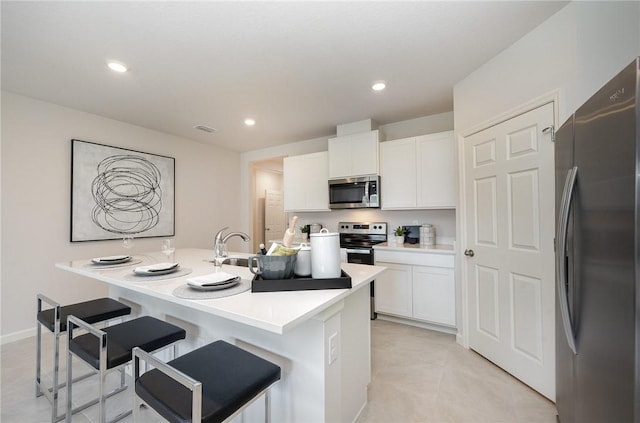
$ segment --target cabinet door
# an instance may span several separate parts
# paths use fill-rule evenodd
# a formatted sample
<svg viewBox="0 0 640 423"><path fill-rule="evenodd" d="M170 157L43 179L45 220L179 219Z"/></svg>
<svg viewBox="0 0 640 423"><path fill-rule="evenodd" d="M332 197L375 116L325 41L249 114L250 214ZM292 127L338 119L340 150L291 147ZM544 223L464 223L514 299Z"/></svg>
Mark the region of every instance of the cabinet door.
<svg viewBox="0 0 640 423"><path fill-rule="evenodd" d="M416 202L417 177L416 168L416 138L408 138L404 139L384 142L380 144L381 180L381 200L383 209L406 208L416 208Z"/></svg>
<svg viewBox="0 0 640 423"><path fill-rule="evenodd" d="M377 277L374 283L375 307L375 311L381 313L387 313L399 316L412 318L412 273L411 266L389 263L375 262L378 264L387 267L387 270Z"/></svg>
<svg viewBox="0 0 640 423"><path fill-rule="evenodd" d="M350 137L346 136L330 139L328 140L329 162L329 178L344 178L350 176L351 170L351 154Z"/></svg>
<svg viewBox="0 0 640 423"><path fill-rule="evenodd" d="M375 174L379 174L379 130L367 132L333 138L328 140L329 162L329 177L333 179Z"/></svg>
<svg viewBox="0 0 640 423"><path fill-rule="evenodd" d="M455 282L453 269L421 266L414 266L412 275L413 285L413 316L414 318L444 325L455 326Z"/></svg>
<svg viewBox="0 0 640 423"><path fill-rule="evenodd" d="M443 132L444 133L433 134L417 137L416 143L417 159L417 207L422 208L454 208L456 203L456 174L455 145L453 131Z"/></svg>
<svg viewBox="0 0 640 423"><path fill-rule="evenodd" d="M310 211L329 211L328 174L328 154L326 151L307 155L305 162L305 172L297 182L304 187L308 185L306 192L306 205L305 210Z"/></svg>
<svg viewBox="0 0 640 423"><path fill-rule="evenodd" d="M378 131L371 131L352 135L350 140L351 150L351 176L376 175L379 173L379 142Z"/></svg>
<svg viewBox="0 0 640 423"><path fill-rule="evenodd" d="M329 210L328 203L328 152L320 152L304 155L287 157L283 160L283 164L284 207L285 211L324 211Z"/></svg>
<svg viewBox="0 0 640 423"><path fill-rule="evenodd" d="M290 157L285 157L283 161L283 177L284 199L284 211L294 211L304 209L306 201L306 193L304 184L300 182L305 170L305 162L303 156L294 156Z"/></svg>

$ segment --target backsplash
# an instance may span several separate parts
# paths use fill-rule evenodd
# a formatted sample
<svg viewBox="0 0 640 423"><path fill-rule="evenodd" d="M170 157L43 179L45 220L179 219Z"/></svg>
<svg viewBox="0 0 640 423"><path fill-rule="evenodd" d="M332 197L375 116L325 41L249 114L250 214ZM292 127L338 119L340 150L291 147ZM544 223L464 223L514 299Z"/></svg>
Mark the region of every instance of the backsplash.
<svg viewBox="0 0 640 423"><path fill-rule="evenodd" d="M308 212L288 213L289 221L294 214L299 216L298 226L314 223L319 223L333 232L338 231L338 222L388 222L389 236L397 226L420 225L427 223L434 225L436 234L436 243L441 244L453 245L456 238L456 222L455 210L423 210L389 211L374 209L355 209L351 210L335 210L328 212Z"/></svg>

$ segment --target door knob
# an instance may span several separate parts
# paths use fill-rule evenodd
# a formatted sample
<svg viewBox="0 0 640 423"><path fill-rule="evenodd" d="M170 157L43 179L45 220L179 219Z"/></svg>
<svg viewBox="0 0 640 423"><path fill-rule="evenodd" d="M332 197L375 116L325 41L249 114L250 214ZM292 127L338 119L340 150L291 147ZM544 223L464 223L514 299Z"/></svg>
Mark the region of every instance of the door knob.
<svg viewBox="0 0 640 423"><path fill-rule="evenodd" d="M466 249L464 252L465 255L469 257L473 257L475 254L473 250L471 249Z"/></svg>

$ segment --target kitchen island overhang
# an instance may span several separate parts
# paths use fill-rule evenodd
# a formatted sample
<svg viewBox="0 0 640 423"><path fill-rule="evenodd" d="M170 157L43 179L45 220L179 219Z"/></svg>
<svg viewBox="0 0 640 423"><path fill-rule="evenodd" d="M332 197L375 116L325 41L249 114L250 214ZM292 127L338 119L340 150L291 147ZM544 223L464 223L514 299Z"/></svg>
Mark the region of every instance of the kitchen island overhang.
<svg viewBox="0 0 640 423"><path fill-rule="evenodd" d="M283 379L273 388L272 405L272 421L306 422L327 421L351 422L355 420L366 403L366 390L371 378L371 370L369 290L369 283L384 271L384 267L343 263L342 268L352 279L352 289L342 289L253 293L249 291L228 297L206 300L188 300L175 297L172 292L189 278L208 274L214 271L211 251L202 249L183 249L175 251L175 258L181 266L192 270L189 275L170 279L145 282L130 282L124 277L132 272L134 266L95 270L88 259L56 264L57 268L108 283L110 296L132 304L137 314L147 314L183 325L188 332L187 341L179 348L181 354L217 339L225 339L275 362L282 367ZM253 277L247 268L223 265L223 270L249 280ZM148 264L165 260L160 252L136 255ZM260 418L262 410L259 402L247 412Z"/></svg>

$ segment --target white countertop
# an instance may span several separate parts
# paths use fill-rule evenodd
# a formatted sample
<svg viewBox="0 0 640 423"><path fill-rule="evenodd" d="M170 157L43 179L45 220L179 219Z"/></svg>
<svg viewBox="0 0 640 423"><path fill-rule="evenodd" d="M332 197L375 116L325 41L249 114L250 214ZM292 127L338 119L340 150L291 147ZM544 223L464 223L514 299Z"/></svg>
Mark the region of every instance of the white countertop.
<svg viewBox="0 0 640 423"><path fill-rule="evenodd" d="M402 245L398 245L392 242L384 242L386 243L375 244L374 249L419 253L446 254L451 255L455 255L455 251L453 245L439 245L441 244L426 247L419 244L410 244L406 243Z"/></svg>
<svg viewBox="0 0 640 423"><path fill-rule="evenodd" d="M214 272L214 265L209 261L213 256L213 251L204 249L180 249L175 251L175 261L179 262L181 267L193 270L189 275L169 279L144 282L132 282L125 279L125 275L130 275L135 267L160 262L166 262L167 258L160 252L140 254L134 254L134 258L142 259L142 263L116 268L97 268L91 265L91 259L77 260L56 264L57 268L92 278L111 284L189 307L234 321L279 334L281 334L327 309L356 291L366 286L387 268L380 266L372 266L348 263L342 263L342 268L352 279L352 289L339 289L253 293L250 290L233 296L206 300L191 300L174 297L172 293L175 288L186 283L186 279L209 274ZM222 270L249 280L253 280L253 274L245 267L223 265ZM247 257L251 254L230 253L230 256Z"/></svg>

